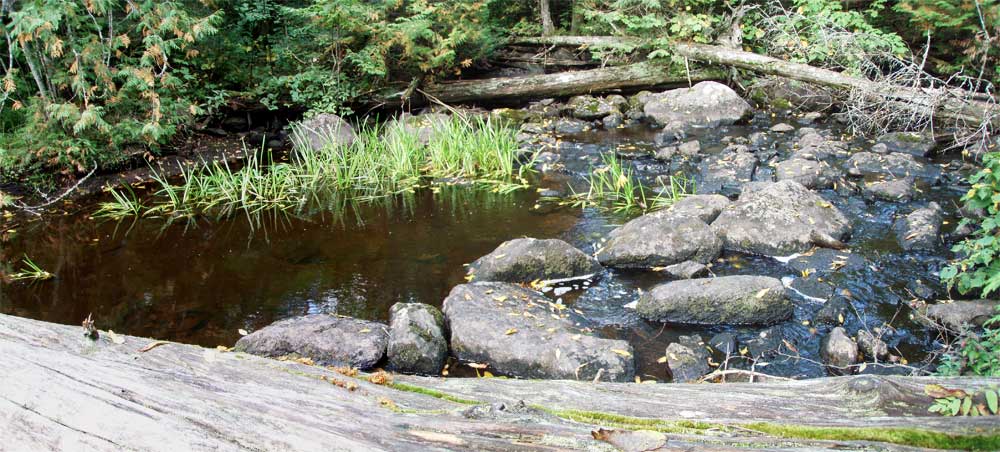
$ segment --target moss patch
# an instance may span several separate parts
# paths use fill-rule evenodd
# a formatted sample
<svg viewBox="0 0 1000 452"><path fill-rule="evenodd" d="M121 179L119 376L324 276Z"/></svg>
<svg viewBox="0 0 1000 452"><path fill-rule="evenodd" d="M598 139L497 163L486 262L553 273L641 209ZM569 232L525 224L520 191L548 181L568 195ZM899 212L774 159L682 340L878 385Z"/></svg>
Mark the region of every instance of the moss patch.
<svg viewBox="0 0 1000 452"><path fill-rule="evenodd" d="M856 428L834 427L819 427L765 423L751 423L742 426L746 428L779 437L824 440L840 440L873 441L936 449L989 450L1000 450L1000 435L954 435L931 431L907 428Z"/></svg>
<svg viewBox="0 0 1000 452"><path fill-rule="evenodd" d="M635 429L650 430L668 433L700 434L705 430L713 428L725 431L732 430L723 425L692 421L669 421L647 418L640 418L625 416L609 413L567 409L555 409L534 404L532 407L558 417L579 422L628 429Z"/></svg>
<svg viewBox="0 0 1000 452"><path fill-rule="evenodd" d="M386 386L396 390L414 393L421 394L456 403L468 405L482 405L484 402L457 397L443 392L427 388L401 383L392 383Z"/></svg>

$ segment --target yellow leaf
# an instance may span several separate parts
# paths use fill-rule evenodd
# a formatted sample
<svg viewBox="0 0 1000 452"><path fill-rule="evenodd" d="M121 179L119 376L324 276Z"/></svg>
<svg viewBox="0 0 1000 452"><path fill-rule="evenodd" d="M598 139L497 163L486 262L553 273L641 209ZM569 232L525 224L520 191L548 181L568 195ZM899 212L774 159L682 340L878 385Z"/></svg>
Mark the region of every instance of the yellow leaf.
<svg viewBox="0 0 1000 452"><path fill-rule="evenodd" d="M740 355L746 355L748 352L748 348L746 347L744 347L739 350Z"/></svg>
<svg viewBox="0 0 1000 452"><path fill-rule="evenodd" d="M511 328L505 331L505 335L512 335L518 332L519 331L515 328Z"/></svg>
<svg viewBox="0 0 1000 452"><path fill-rule="evenodd" d="M657 359L657 363L658 363L662 364L667 362L667 356L663 356Z"/></svg>
<svg viewBox="0 0 1000 452"><path fill-rule="evenodd" d="M621 356L626 357L631 357L632 355L631 353L625 350L616 349L612 349L611 351Z"/></svg>
<svg viewBox="0 0 1000 452"><path fill-rule="evenodd" d="M768 288L763 288L765 289L761 289L755 296L757 299L761 299L763 297L768 293L770 289Z"/></svg>
<svg viewBox="0 0 1000 452"><path fill-rule="evenodd" d="M238 329L238 334L241 336L245 336L249 333L244 329Z"/></svg>

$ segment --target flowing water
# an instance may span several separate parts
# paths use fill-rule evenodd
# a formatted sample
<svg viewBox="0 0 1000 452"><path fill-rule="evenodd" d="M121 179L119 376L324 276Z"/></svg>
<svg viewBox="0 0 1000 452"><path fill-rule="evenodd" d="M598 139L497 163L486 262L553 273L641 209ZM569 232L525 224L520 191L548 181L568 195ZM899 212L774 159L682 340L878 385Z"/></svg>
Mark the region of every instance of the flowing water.
<svg viewBox="0 0 1000 452"><path fill-rule="evenodd" d="M534 189L504 196L455 186L435 194L426 189L410 199L385 205L349 208L335 215L328 213L306 218L280 217L255 223L239 216L226 220L171 224L155 219L116 223L89 219L91 208L22 225L3 247L8 260L25 255L58 277L46 282L9 284L0 288L1 313L76 325L91 313L100 328L123 333L211 346L232 345L239 337L238 329L256 330L282 318L323 311L385 322L392 303L421 302L438 306L453 286L464 282L465 266L503 242L517 237L560 238L591 253L602 237L629 218L600 210L541 204ZM817 362L821 334L809 321L830 294L825 285L812 292L818 280L852 293L857 312L845 319L849 331L879 327L894 353L914 363L935 347L936 334L911 319L907 303L915 280L923 280L932 287L943 257L901 252L890 228L896 212L909 213L907 205L866 201L829 190L820 193L854 220L855 231L848 245L865 263L850 269L804 276L776 258L725 254L711 268L715 274L764 274L794 281L795 318L781 325L781 337L794 346L795 354L772 360L768 372L801 377L823 376L825 372ZM719 332L734 332L742 343L761 336L762 328L680 327L644 321L624 306L665 278L656 272L605 271L597 280L548 293L582 312L603 336L627 339L635 346L641 378L667 379L666 365L657 362L667 345L682 335L697 333L706 339ZM566 183L582 188L585 174L604 152L652 148L653 129L642 126L610 131L599 130L561 138L560 149L566 171L537 178L539 186L565 189ZM705 153L719 152L723 136L742 136L771 126L771 119L758 116L751 125L707 130L700 136ZM923 200L938 200L950 212L960 193L943 187L925 191ZM665 167L647 158L631 162L644 174L690 171L683 167Z"/></svg>

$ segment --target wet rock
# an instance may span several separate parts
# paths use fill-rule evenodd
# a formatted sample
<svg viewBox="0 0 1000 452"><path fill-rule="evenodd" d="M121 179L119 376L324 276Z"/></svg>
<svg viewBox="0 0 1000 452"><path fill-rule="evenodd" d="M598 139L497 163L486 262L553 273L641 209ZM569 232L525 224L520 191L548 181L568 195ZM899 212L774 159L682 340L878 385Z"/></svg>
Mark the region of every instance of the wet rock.
<svg viewBox="0 0 1000 452"><path fill-rule="evenodd" d="M314 150L320 150L327 146L347 146L353 143L356 137L353 127L339 116L331 114L320 114L300 122L296 133L292 134L293 145L300 148L306 148Z"/></svg>
<svg viewBox="0 0 1000 452"><path fill-rule="evenodd" d="M486 364L500 373L528 378L569 379L590 381L599 375L601 381L632 381L635 373L632 347L625 341L605 339L592 336L574 325L583 320L567 309L550 301L540 293L511 283L480 282L456 286L442 304L451 336L450 343L452 352L459 360Z"/></svg>
<svg viewBox="0 0 1000 452"><path fill-rule="evenodd" d="M743 185L752 181L757 167L757 161L754 155L748 152L724 152L717 158L711 158L704 160L700 166L700 180L697 186L697 192L701 194L710 194L714 193L725 194L737 194L741 192Z"/></svg>
<svg viewBox="0 0 1000 452"><path fill-rule="evenodd" d="M800 116L796 121L801 124L806 124L806 125L815 123L824 117L823 113L817 112L810 112Z"/></svg>
<svg viewBox="0 0 1000 452"><path fill-rule="evenodd" d="M470 264L469 273L477 281L531 282L537 280L556 280L583 277L597 273L601 268L597 260L561 240L549 239L520 238L504 242L493 251Z"/></svg>
<svg viewBox="0 0 1000 452"><path fill-rule="evenodd" d="M817 274L811 274L807 276L794 277L789 280L785 279L787 287L797 294L814 302L824 302L834 296L836 289L827 279L822 277Z"/></svg>
<svg viewBox="0 0 1000 452"><path fill-rule="evenodd" d="M597 254L597 259L604 265L622 268L648 268L672 265L690 260L701 263L707 263L719 255L723 244L709 226L698 218L686 218L675 215L668 210L649 214L639 217L612 231L609 235L607 241Z"/></svg>
<svg viewBox="0 0 1000 452"><path fill-rule="evenodd" d="M568 102L567 106L571 111L572 116L579 119L588 120L600 119L618 111L617 107L607 100L586 95L572 97Z"/></svg>
<svg viewBox="0 0 1000 452"><path fill-rule="evenodd" d="M759 332L751 338L745 341L747 352L751 358L756 360L764 358L770 358L780 352L783 346L784 330L780 325L777 325Z"/></svg>
<svg viewBox="0 0 1000 452"><path fill-rule="evenodd" d="M897 219L893 226L899 245L905 250L934 250L940 242L939 235L943 219L940 206L932 201L927 207L919 209L904 217Z"/></svg>
<svg viewBox="0 0 1000 452"><path fill-rule="evenodd" d="M603 127L606 129L613 129L618 127L623 124L623 117L621 113L617 112L613 112L603 118L602 121Z"/></svg>
<svg viewBox="0 0 1000 452"><path fill-rule="evenodd" d="M841 173L826 162L795 158L788 160L777 163L776 172L777 181L790 180L797 182L810 189L822 189L831 188L836 180L841 179Z"/></svg>
<svg viewBox="0 0 1000 452"><path fill-rule="evenodd" d="M714 349L724 355L734 355L739 353L736 347L736 336L732 333L724 332L714 335L709 341L709 345Z"/></svg>
<svg viewBox="0 0 1000 452"><path fill-rule="evenodd" d="M725 248L733 251L774 256L779 256L805 252L815 244L826 244L844 239L853 230L846 217L835 207L799 183L792 181L782 181L765 185L741 196L738 200L725 209L713 223L712 227L723 240Z"/></svg>
<svg viewBox="0 0 1000 452"><path fill-rule="evenodd" d="M795 127L786 123L780 123L771 127L769 130L773 132L780 133L786 133L794 131Z"/></svg>
<svg viewBox="0 0 1000 452"><path fill-rule="evenodd" d="M679 342L670 343L666 349L667 363L674 383L684 383L696 381L711 371L708 361L710 354L706 349L700 336L695 335L691 336L679 336Z"/></svg>
<svg viewBox="0 0 1000 452"><path fill-rule="evenodd" d="M676 279L689 279L706 275L708 272L708 266L698 262L690 261L686 261L681 263L670 265L664 268L664 272Z"/></svg>
<svg viewBox="0 0 1000 452"><path fill-rule="evenodd" d="M559 134L573 134L582 132L590 129L590 124L582 120L570 118L559 118L552 123L551 126L552 130Z"/></svg>
<svg viewBox="0 0 1000 452"><path fill-rule="evenodd" d="M388 367L393 371L433 375L438 374L443 367L448 354L447 343L444 332L444 318L441 312L432 306L420 303L395 303L390 310L389 336L387 348Z"/></svg>
<svg viewBox="0 0 1000 452"><path fill-rule="evenodd" d="M670 323L712 325L722 324L743 325L769 325L786 320L792 316L793 307L787 296L780 280L771 277L738 275L713 278L706 278L675 281L659 285L646 292L640 297L636 308L639 315L645 319Z"/></svg>
<svg viewBox="0 0 1000 452"><path fill-rule="evenodd" d="M919 162L911 155L899 153L879 154L868 152L859 152L852 155L845 164L848 173L854 176L890 176L894 178L902 178L910 176L936 184L941 178L941 170L937 166Z"/></svg>
<svg viewBox="0 0 1000 452"><path fill-rule="evenodd" d="M907 281L907 288L909 295L920 300L927 300L934 299L937 294L935 290L919 279L915 279Z"/></svg>
<svg viewBox="0 0 1000 452"><path fill-rule="evenodd" d="M1000 304L1000 300L982 300L964 300L930 305L927 309L927 317L953 331L961 331L971 326L980 327L989 319L998 314L996 309Z"/></svg>
<svg viewBox="0 0 1000 452"><path fill-rule="evenodd" d="M656 150L653 155L654 159L662 161L669 161L679 154L677 146L665 146Z"/></svg>
<svg viewBox="0 0 1000 452"><path fill-rule="evenodd" d="M798 273L819 274L824 274L836 272L856 272L864 269L866 262L864 258L858 255L845 250L836 250L825 248L817 248L792 259L787 264Z"/></svg>
<svg viewBox="0 0 1000 452"><path fill-rule="evenodd" d="M373 368L385 355L388 341L387 327L380 323L326 314L315 314L282 320L241 338L235 345L235 350L261 356L274 357L293 355L310 358L320 365L347 365L364 370Z"/></svg>
<svg viewBox="0 0 1000 452"><path fill-rule="evenodd" d="M394 129L401 128L403 132L415 136L419 142L425 144L429 142L433 139L435 134L439 133L443 128L451 119L449 115L441 113L428 113L417 115L412 115L404 112L399 118L392 121L386 126L386 132L391 134Z"/></svg>
<svg viewBox="0 0 1000 452"><path fill-rule="evenodd" d="M893 132L882 135L877 139L877 143L885 145L888 152L894 152L907 154L918 157L924 157L930 155L936 144L932 135L913 132Z"/></svg>
<svg viewBox="0 0 1000 452"><path fill-rule="evenodd" d="M851 301L845 297L837 296L827 301L813 317L813 323L820 325L839 325L844 323L852 313Z"/></svg>
<svg viewBox="0 0 1000 452"><path fill-rule="evenodd" d="M859 354L858 346L847 334L843 327L836 327L821 341L820 350L820 354L823 361L829 368L830 372L836 374L846 374L850 373L849 367L858 362Z"/></svg>
<svg viewBox="0 0 1000 452"><path fill-rule="evenodd" d="M644 106L644 111L647 116L659 124L669 124L673 122L680 122L688 126L709 127L732 124L751 114L751 106L729 87L716 82L706 81L697 84L690 88L682 88L667 91L651 96Z"/></svg>
<svg viewBox="0 0 1000 452"><path fill-rule="evenodd" d="M678 152L683 155L688 157L692 157L697 156L701 149L700 142L696 140L692 140L683 143L678 146L677 147Z"/></svg>
<svg viewBox="0 0 1000 452"><path fill-rule="evenodd" d="M831 139L822 135L813 129L805 128L798 131L802 133L795 144L796 149L790 158L823 161L827 161L833 157L846 154L847 150L847 144L840 141Z"/></svg>
<svg viewBox="0 0 1000 452"><path fill-rule="evenodd" d="M672 216L684 218L698 218L707 223L712 223L719 215L731 202L727 197L720 195L692 195L683 198L672 205L667 212Z"/></svg>
<svg viewBox="0 0 1000 452"><path fill-rule="evenodd" d="M832 92L829 88L790 79L773 76L755 83L753 90L754 99L758 99L774 108L785 110L819 111L830 108L834 103Z"/></svg>
<svg viewBox="0 0 1000 452"><path fill-rule="evenodd" d="M857 335L857 343L859 348L867 359L872 359L883 360L888 357L889 353L888 345L878 337L877 337L867 330L860 330Z"/></svg>
<svg viewBox="0 0 1000 452"><path fill-rule="evenodd" d="M765 149L770 142L770 137L766 133L762 132L755 132L748 137L749 145L752 150L760 150Z"/></svg>
<svg viewBox="0 0 1000 452"><path fill-rule="evenodd" d="M863 194L866 199L874 199L897 202L907 202L913 199L915 192L915 179L912 177L901 178L865 183Z"/></svg>
<svg viewBox="0 0 1000 452"><path fill-rule="evenodd" d="M654 138L654 143L659 146L667 145L676 143L686 138L688 126L684 123L679 121L675 121L666 125Z"/></svg>

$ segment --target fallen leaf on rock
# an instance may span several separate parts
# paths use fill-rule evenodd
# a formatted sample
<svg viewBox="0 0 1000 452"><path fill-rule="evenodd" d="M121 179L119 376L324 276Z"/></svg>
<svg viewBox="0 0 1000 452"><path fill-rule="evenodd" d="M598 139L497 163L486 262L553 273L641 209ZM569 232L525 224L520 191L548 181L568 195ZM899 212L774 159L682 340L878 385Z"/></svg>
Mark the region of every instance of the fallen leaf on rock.
<svg viewBox="0 0 1000 452"><path fill-rule="evenodd" d="M960 389L949 389L937 384L929 384L924 387L925 394L933 398L943 398L950 397L963 398L968 395L966 392Z"/></svg>
<svg viewBox="0 0 1000 452"><path fill-rule="evenodd" d="M111 341L115 344L119 345L124 344L125 340L125 338L124 337L117 334L112 330L108 330L106 334Z"/></svg>
<svg viewBox="0 0 1000 452"><path fill-rule="evenodd" d="M603 428L598 430L592 431L592 435L595 440L606 442L626 452L640 452L654 450L658 449L666 445L667 439L663 433L646 430L629 431L631 430L608 430Z"/></svg>
<svg viewBox="0 0 1000 452"><path fill-rule="evenodd" d="M512 335L518 332L519 331L515 328L511 328L505 331L505 335Z"/></svg>
<svg viewBox="0 0 1000 452"><path fill-rule="evenodd" d="M245 336L249 334L245 329L238 329L238 334L241 336Z"/></svg>
<svg viewBox="0 0 1000 452"><path fill-rule="evenodd" d="M170 343L166 341L161 341L157 340L159 341L154 341L150 343L138 350L138 352L147 352L159 346L164 345Z"/></svg>
<svg viewBox="0 0 1000 452"><path fill-rule="evenodd" d="M631 353L625 350L617 349L612 349L611 351L619 355L628 358L626 357L630 357L633 355Z"/></svg>

